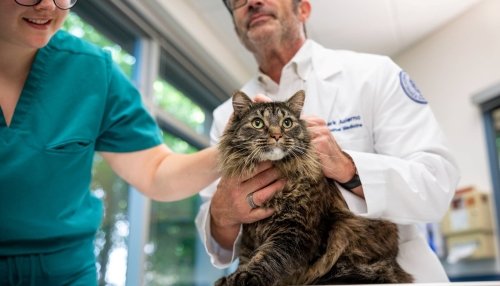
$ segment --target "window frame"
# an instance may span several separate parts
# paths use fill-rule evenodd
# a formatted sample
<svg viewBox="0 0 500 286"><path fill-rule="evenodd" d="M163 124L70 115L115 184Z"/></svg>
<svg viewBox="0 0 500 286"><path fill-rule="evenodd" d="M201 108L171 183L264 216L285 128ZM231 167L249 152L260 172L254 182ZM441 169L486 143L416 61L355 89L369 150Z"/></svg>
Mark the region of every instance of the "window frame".
<svg viewBox="0 0 500 286"><path fill-rule="evenodd" d="M476 104L480 109L482 113L483 125L485 133L488 157L488 160L493 191L492 191L496 215L496 229L500 229L500 166L499 162L500 154L498 154L496 143L496 136L495 125L492 113L495 109L500 108L500 83L498 83L472 97L472 102Z"/></svg>
<svg viewBox="0 0 500 286"><path fill-rule="evenodd" d="M140 5L148 5L149 1L115 1L87 0L81 1L71 10L85 21L96 28L102 34L119 45L129 53L135 56L138 62L134 65L133 80L139 88L146 106L155 117L161 129L183 140L197 148L203 148L209 146L208 131L212 121L212 111L226 99L228 94L220 84L211 79L210 71L199 67L183 49L182 44L172 38L172 31L164 28L159 29L159 24L154 21L155 17L146 16L147 10ZM144 266L145 258L144 247L148 240L151 205L151 201L133 188L129 187L129 199L128 216L130 232L127 245L128 251L126 279L126 285L142 285L144 281L145 270ZM153 81L158 78L166 79L203 109L206 115L205 126L206 134L198 134L186 125L153 104ZM203 252L203 258L193 266L195 273L200 274L207 270L206 265L210 263L201 244L197 238L196 252ZM212 271L209 275L220 276L225 272Z"/></svg>

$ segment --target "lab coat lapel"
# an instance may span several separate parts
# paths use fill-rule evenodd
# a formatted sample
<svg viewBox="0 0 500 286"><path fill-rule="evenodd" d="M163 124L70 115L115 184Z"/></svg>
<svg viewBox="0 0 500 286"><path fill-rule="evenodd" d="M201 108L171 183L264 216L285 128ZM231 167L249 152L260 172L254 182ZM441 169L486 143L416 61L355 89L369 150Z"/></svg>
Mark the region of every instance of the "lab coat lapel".
<svg viewBox="0 0 500 286"><path fill-rule="evenodd" d="M312 67L311 72L308 73L306 80L306 101L303 114L319 116L328 122L335 110L336 98L339 91L339 86L334 77L341 73L341 69L334 51L326 49L319 45L320 44L313 43L311 54L312 58ZM320 110L318 110L317 106L323 106ZM307 96L307 94L311 94L311 96ZM322 112L318 115L318 111Z"/></svg>

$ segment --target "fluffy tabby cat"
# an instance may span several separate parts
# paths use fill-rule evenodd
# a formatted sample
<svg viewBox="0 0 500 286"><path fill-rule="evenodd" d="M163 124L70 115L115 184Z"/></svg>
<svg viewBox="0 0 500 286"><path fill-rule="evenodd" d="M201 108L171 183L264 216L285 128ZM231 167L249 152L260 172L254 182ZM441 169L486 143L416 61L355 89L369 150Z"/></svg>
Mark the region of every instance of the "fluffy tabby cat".
<svg viewBox="0 0 500 286"><path fill-rule="evenodd" d="M275 213L269 218L250 224L243 225L239 267L234 273L217 281L215 285L261 285L265 286L307 284L384 283L410 283L414 279L395 262L398 251L398 235L396 225L386 221L359 217L350 212L340 192L333 181L324 177L317 155L311 146L305 123L299 118L305 98L304 91L299 91L286 102L255 103L242 92L236 92L233 96L234 117L222 137L219 146L221 154L220 168L224 175L237 176L251 172L260 161L272 160L274 165L287 180L286 186L263 206L275 209Z"/></svg>

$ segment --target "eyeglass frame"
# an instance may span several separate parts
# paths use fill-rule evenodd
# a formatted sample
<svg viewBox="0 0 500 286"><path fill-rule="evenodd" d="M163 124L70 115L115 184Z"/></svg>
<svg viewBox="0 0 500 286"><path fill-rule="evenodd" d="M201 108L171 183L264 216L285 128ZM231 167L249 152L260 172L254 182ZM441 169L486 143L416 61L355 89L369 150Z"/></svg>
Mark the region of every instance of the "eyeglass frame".
<svg viewBox="0 0 500 286"><path fill-rule="evenodd" d="M18 5L26 7L32 7L37 5L41 3L44 0L37 0L33 3L35 4L26 5L28 4L22 4L17 1L19 0L14 0ZM57 0L53 0L54 3L57 8L63 10L68 10L75 6L78 1L79 0L75 0L75 1L72 5L67 8L63 8L58 5L56 1Z"/></svg>
<svg viewBox="0 0 500 286"><path fill-rule="evenodd" d="M238 9L244 6L248 3L248 0L243 0L241 5L240 5L236 7L233 7L232 10L229 4L230 3L228 2L232 0L222 0L222 2L223 2L225 6L231 14L232 14L234 10ZM300 0L296 1L299 2L300 2Z"/></svg>
<svg viewBox="0 0 500 286"><path fill-rule="evenodd" d="M222 0L225 6L229 11L231 13L235 10L244 6L248 3L248 0L243 0L242 3L244 3L236 7L231 8L229 4L229 1L232 1L230 0Z"/></svg>

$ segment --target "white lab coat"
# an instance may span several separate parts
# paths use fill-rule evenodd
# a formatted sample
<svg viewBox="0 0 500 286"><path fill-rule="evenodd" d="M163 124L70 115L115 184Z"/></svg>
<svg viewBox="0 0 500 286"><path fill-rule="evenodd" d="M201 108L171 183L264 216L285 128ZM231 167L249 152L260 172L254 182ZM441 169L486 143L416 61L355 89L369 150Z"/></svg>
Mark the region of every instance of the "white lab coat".
<svg viewBox="0 0 500 286"><path fill-rule="evenodd" d="M446 146L443 135L430 108L414 84L401 69L387 57L327 49L308 39L305 44L283 70L279 86L261 73L247 83L241 90L249 95L264 94L275 100L285 100L302 88L307 94L302 114L319 116L327 122L333 135L341 147L352 156L362 182L365 196L365 201L342 188L342 192L351 210L361 216L387 219L398 224L400 239L398 261L405 270L415 276L417 282L444 282L449 281L441 264L415 225L422 223L439 221L446 211L454 193L459 177L456 165ZM216 181L212 186L202 191L201 196L204 202L196 219L198 230L214 265L218 267L227 267L237 256L238 238L232 251L223 249L210 236L209 201L215 191ZM214 122L211 132L212 143L216 143L223 130L232 111L232 105L230 99L214 110Z"/></svg>

